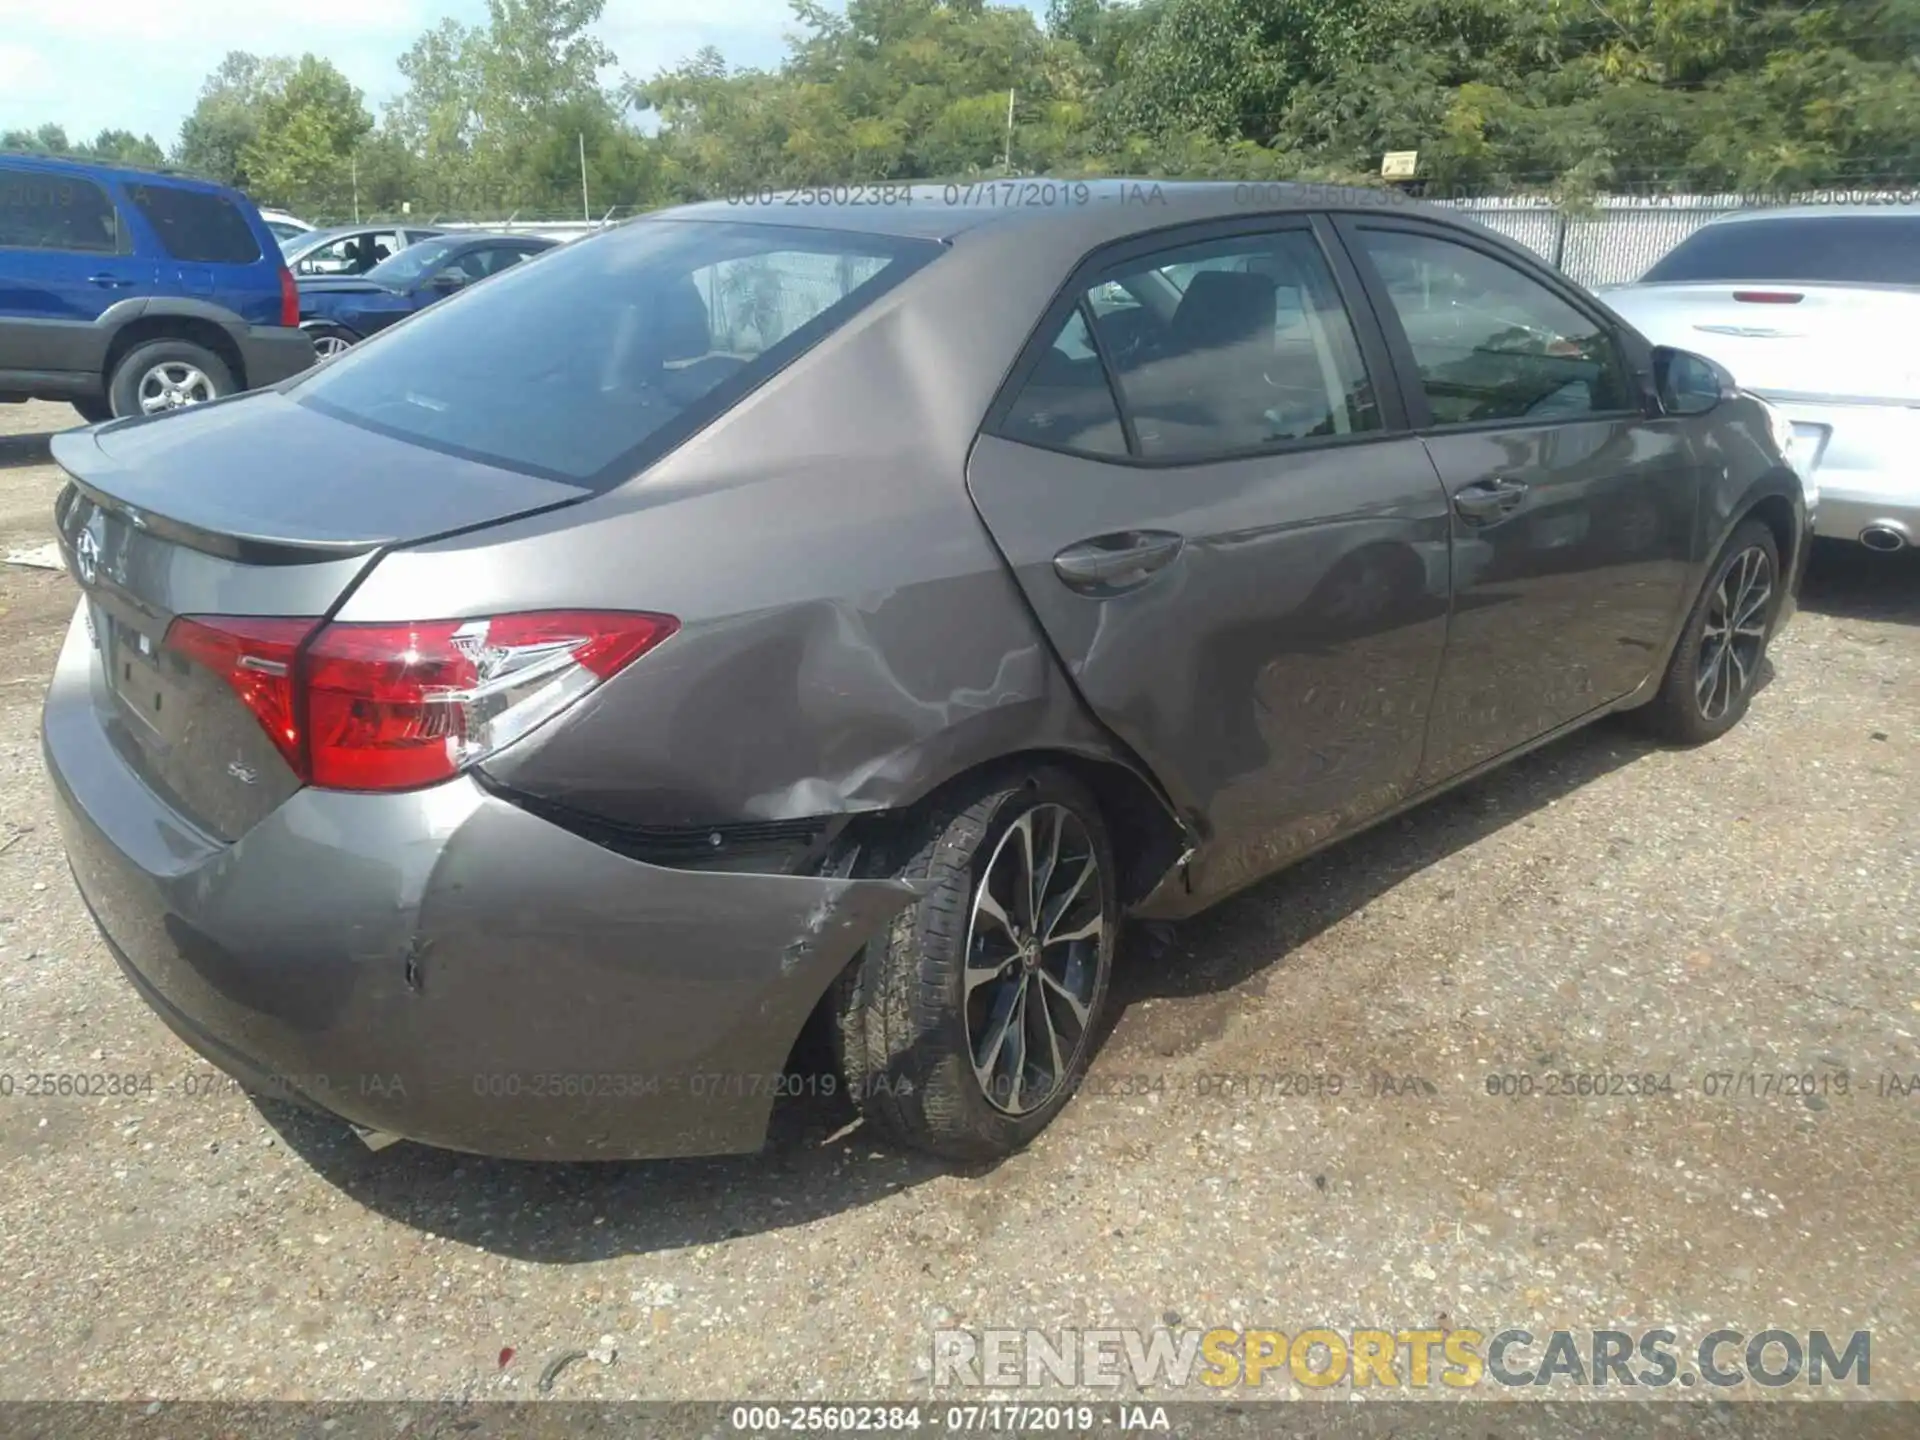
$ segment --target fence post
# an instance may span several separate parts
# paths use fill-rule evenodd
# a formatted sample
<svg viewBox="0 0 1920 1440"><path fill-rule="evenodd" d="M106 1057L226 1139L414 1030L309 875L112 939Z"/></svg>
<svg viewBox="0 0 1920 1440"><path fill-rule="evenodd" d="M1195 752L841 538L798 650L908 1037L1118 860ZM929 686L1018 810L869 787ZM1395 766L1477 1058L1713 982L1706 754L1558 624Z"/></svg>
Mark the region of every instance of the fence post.
<svg viewBox="0 0 1920 1440"><path fill-rule="evenodd" d="M1569 217L1564 208L1556 205L1555 214L1555 230L1552 262L1555 269L1563 269L1569 225Z"/></svg>

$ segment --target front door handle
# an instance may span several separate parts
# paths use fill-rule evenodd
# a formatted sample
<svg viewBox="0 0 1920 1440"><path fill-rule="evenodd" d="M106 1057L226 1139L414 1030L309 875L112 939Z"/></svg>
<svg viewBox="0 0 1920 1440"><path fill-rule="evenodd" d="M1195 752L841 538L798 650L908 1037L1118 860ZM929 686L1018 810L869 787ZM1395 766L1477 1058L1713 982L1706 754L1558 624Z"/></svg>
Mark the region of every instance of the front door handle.
<svg viewBox="0 0 1920 1440"><path fill-rule="evenodd" d="M1485 524L1494 522L1513 512L1525 498L1529 488L1525 482L1503 479L1481 480L1455 493L1453 504L1460 517L1472 523Z"/></svg>
<svg viewBox="0 0 1920 1440"><path fill-rule="evenodd" d="M89 276L89 283L104 288L128 288L136 283L133 279L106 273Z"/></svg>
<svg viewBox="0 0 1920 1440"><path fill-rule="evenodd" d="M1185 539L1176 533L1161 531L1124 531L1090 539L1065 548L1052 561L1057 575L1070 589L1089 594L1113 594L1141 585L1180 554Z"/></svg>

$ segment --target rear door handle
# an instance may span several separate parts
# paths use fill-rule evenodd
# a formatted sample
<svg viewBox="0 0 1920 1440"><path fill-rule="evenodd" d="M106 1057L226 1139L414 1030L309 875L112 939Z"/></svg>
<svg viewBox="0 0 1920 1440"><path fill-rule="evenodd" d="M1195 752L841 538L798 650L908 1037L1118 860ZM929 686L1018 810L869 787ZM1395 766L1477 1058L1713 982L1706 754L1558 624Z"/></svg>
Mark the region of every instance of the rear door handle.
<svg viewBox="0 0 1920 1440"><path fill-rule="evenodd" d="M1061 550L1052 561L1057 575L1068 587L1082 593L1111 595L1143 584L1180 554L1185 539L1176 533L1161 531L1125 531L1089 539Z"/></svg>
<svg viewBox="0 0 1920 1440"><path fill-rule="evenodd" d="M1454 507L1463 519L1481 524L1494 522L1509 514L1519 506L1529 491L1526 482L1503 479L1481 480L1456 492L1453 501Z"/></svg>

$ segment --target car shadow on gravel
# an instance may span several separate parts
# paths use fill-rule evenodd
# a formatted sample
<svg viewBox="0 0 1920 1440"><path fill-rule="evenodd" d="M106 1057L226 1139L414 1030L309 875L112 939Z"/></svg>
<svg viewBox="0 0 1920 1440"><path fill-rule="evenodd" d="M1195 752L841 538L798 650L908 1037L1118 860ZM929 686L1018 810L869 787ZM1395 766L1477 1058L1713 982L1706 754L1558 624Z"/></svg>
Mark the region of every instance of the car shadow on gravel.
<svg viewBox="0 0 1920 1440"><path fill-rule="evenodd" d="M351 1198L396 1222L482 1249L540 1263L572 1264L707 1244L783 1229L865 1205L955 1170L951 1165L885 1147L860 1128L845 1097L815 1095L777 1107L767 1146L758 1155L673 1161L545 1164L491 1160L407 1144L371 1153L339 1122L264 1099L255 1103L291 1148ZM1423 868L1647 753L1653 744L1617 722L1588 729L1303 863L1176 928L1130 926L1115 969L1113 1023L1147 999L1179 998L1182 1004L1154 1007L1150 1025L1131 1025L1120 1038L1129 1049L1143 1042L1162 1055L1185 1053L1218 1031L1237 987L1255 975L1282 969L1297 947ZM833 1071L823 1046L803 1039L794 1064L820 1088Z"/></svg>
<svg viewBox="0 0 1920 1440"><path fill-rule="evenodd" d="M1153 1007L1152 1022L1129 1026L1116 1037L1131 1050L1164 1058L1190 1053L1222 1030L1240 987L1284 968L1295 951L1332 926L1367 907L1418 872L1510 825L1530 825L1533 813L1659 748L1624 717L1614 717L1582 730L1321 852L1176 927L1133 926L1115 969L1112 1012L1117 1030L1129 1008L1150 1000L1179 999L1198 1003Z"/></svg>
<svg viewBox="0 0 1920 1440"><path fill-rule="evenodd" d="M1823 539L1814 545L1799 601L1803 610L1839 618L1920 625L1920 549L1911 548L1896 554L1877 553L1855 543Z"/></svg>

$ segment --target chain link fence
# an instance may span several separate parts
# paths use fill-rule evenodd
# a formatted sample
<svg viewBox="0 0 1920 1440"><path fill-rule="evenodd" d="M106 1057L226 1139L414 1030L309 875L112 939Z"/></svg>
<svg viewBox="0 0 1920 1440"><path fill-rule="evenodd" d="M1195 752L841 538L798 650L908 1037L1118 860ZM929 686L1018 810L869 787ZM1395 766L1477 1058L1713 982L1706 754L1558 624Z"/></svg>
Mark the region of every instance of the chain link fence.
<svg viewBox="0 0 1920 1440"><path fill-rule="evenodd" d="M1682 240L1713 219L1736 212L1796 205L1912 205L1920 202L1920 185L1910 187L1762 194L1604 196L1576 206L1564 206L1549 197L1524 195L1429 199L1429 203L1450 207L1528 247L1585 286L1633 282ZM622 209L592 221L529 217L518 214L499 220L435 220L439 228L536 233L563 240L583 235L640 212Z"/></svg>
<svg viewBox="0 0 1920 1440"><path fill-rule="evenodd" d="M1694 231L1720 216L1745 211L1797 205L1912 205L1920 201L1920 188L1875 190L1810 192L1805 194L1624 196L1602 197L1580 208L1562 208L1546 197L1484 197L1438 201L1533 250L1585 286L1633 282Z"/></svg>

